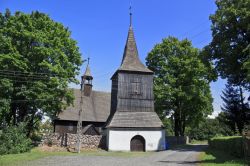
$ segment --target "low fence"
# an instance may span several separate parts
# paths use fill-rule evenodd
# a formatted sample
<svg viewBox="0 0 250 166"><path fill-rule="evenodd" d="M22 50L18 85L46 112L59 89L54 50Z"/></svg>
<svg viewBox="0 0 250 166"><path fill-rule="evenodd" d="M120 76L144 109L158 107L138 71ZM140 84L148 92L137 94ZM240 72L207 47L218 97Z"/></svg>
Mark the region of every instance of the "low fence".
<svg viewBox="0 0 250 166"><path fill-rule="evenodd" d="M73 149L76 147L77 141L77 134L66 133L62 134L58 133L49 133L51 134L44 135L40 144L40 146L46 145L51 146L57 146L66 147L72 149ZM81 137L81 148L86 149L95 149L100 148L104 149L105 147L105 137L100 135L86 135L82 134Z"/></svg>
<svg viewBox="0 0 250 166"><path fill-rule="evenodd" d="M166 140L167 144L171 146L176 145L180 145L189 143L189 137L187 136L178 136L180 137L172 136L166 136Z"/></svg>

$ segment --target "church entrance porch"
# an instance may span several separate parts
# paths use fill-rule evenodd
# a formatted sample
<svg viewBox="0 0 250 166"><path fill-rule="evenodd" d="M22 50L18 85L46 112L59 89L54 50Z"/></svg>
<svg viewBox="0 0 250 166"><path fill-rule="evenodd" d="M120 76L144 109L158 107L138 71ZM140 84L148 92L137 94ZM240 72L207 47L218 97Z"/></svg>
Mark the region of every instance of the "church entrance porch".
<svg viewBox="0 0 250 166"><path fill-rule="evenodd" d="M137 129L125 128L111 128L113 129L108 128L107 131L107 140L106 138L108 151L158 151L165 150L165 130L163 129L151 129L146 130L141 129L141 130Z"/></svg>
<svg viewBox="0 0 250 166"><path fill-rule="evenodd" d="M145 152L145 140L142 136L138 135L134 136L131 140L130 145L130 151L138 151Z"/></svg>

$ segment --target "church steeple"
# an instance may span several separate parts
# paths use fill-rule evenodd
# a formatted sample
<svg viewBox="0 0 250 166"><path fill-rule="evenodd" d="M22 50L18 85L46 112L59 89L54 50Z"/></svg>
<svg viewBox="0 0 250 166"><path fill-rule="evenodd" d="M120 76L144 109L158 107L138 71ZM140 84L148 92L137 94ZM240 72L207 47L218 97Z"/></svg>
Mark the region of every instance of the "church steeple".
<svg viewBox="0 0 250 166"><path fill-rule="evenodd" d="M132 16L131 5L130 8L130 23L127 40L126 43L124 50L124 52L121 65L119 69L117 70L130 71L137 71L141 72L152 73L152 71L150 70L140 61L137 48L135 39L132 24Z"/></svg>
<svg viewBox="0 0 250 166"><path fill-rule="evenodd" d="M84 75L83 74L83 78L84 78L88 80L92 80L93 78L90 71L89 62L90 58L88 58L87 62L88 60L87 65Z"/></svg>
<svg viewBox="0 0 250 166"><path fill-rule="evenodd" d="M90 58L88 58L88 61L86 69L84 75L82 77L82 85L81 85L83 89L85 97L86 96L90 96L90 95L92 91L92 86L93 86L92 84L93 76L92 76L90 71L89 62Z"/></svg>

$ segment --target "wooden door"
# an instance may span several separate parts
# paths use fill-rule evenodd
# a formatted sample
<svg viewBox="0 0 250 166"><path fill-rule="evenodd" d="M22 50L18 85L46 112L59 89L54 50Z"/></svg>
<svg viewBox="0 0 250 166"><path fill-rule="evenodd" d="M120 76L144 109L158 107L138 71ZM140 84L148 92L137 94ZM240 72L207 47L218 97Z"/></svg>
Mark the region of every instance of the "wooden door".
<svg viewBox="0 0 250 166"><path fill-rule="evenodd" d="M141 152L145 151L145 140L142 136L136 135L138 136L134 136L131 140L130 145L130 150L133 151L143 151Z"/></svg>

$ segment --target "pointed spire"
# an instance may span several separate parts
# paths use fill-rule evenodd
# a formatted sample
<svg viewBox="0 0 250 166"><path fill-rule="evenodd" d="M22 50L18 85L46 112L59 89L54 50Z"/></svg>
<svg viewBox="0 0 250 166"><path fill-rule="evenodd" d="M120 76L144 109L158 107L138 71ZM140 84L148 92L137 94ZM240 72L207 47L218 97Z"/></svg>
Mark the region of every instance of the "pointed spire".
<svg viewBox="0 0 250 166"><path fill-rule="evenodd" d="M124 51L122 62L120 67L119 70L136 71L144 72L148 72L152 73L152 71L150 70L140 61L137 48L136 43L132 26L132 20L131 5L130 7L130 25L128 33L128 35Z"/></svg>
<svg viewBox="0 0 250 166"><path fill-rule="evenodd" d="M85 72L83 76L84 79L93 79L93 78L90 71L89 62L90 58L88 56L87 65Z"/></svg>

